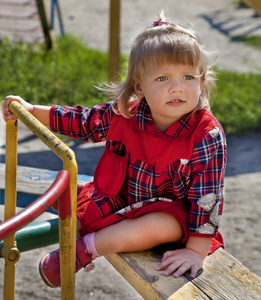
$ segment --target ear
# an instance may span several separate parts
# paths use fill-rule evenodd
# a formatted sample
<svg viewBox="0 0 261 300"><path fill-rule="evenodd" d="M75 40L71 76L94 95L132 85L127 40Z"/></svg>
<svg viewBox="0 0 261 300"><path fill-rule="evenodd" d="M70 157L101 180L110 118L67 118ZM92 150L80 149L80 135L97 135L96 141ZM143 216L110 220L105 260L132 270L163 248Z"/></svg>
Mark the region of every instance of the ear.
<svg viewBox="0 0 261 300"><path fill-rule="evenodd" d="M144 96L144 92L143 94L141 83L138 79L134 78L133 77L132 83L135 93L138 99L142 99Z"/></svg>

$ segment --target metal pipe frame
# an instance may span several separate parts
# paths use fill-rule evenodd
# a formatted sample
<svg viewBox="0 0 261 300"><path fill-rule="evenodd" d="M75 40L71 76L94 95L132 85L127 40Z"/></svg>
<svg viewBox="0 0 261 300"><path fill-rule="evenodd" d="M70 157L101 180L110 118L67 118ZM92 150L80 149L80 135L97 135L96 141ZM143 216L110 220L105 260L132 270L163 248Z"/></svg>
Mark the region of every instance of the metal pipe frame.
<svg viewBox="0 0 261 300"><path fill-rule="evenodd" d="M8 201L5 200L5 209L4 216L5 220L11 217L15 214L16 204L16 177L17 155L17 121L9 121L6 125L6 160L5 183L5 199L8 199ZM4 300L8 299L13 300L15 295L15 263L20 259L20 254L17 248L15 241L15 235L12 235L4 240L4 251L3 255L5 259L4 287L3 292L3 298Z"/></svg>
<svg viewBox="0 0 261 300"><path fill-rule="evenodd" d="M19 103L15 101L12 101L9 106L10 110L35 134L63 161L63 169L68 171L70 175L70 189L68 192L71 198L71 216L70 218L68 209L62 210L59 219L60 243L60 247L62 250L60 254L60 262L61 267L60 271L62 275L61 280L61 299L74 299L75 295L75 268L76 246L76 218L77 196L77 174L78 170L74 152L31 114ZM7 121L7 129L12 123L16 124L16 137L15 141L11 142L12 146L5 146L7 151L17 157L17 122L11 121ZM16 187L8 188L8 184L11 182L16 182L16 172L17 158L16 161L7 173L12 169L14 174L8 180L8 173L6 177L7 189L14 192L16 197ZM8 140L11 133L7 133L7 145L9 142ZM12 242L13 246L15 244L13 235ZM7 159L11 161L15 158L8 158L7 154ZM6 167L10 163L6 161ZM8 243L9 248L11 243ZM12 150L7 150L11 148L12 147Z"/></svg>

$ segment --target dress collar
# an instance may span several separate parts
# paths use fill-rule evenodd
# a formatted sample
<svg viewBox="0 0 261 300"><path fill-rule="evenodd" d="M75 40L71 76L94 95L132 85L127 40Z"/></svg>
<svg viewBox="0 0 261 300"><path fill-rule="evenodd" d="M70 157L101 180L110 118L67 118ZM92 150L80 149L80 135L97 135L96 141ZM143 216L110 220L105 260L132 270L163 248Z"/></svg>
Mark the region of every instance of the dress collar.
<svg viewBox="0 0 261 300"><path fill-rule="evenodd" d="M158 131L155 126L152 118L151 111L145 99L142 99L137 106L136 115L136 120L138 128L141 130L147 131L155 134L162 134L166 136L166 137L179 138L186 136L196 125L199 121L200 111L196 111L192 116L192 112L185 115L178 121L173 124L164 131Z"/></svg>

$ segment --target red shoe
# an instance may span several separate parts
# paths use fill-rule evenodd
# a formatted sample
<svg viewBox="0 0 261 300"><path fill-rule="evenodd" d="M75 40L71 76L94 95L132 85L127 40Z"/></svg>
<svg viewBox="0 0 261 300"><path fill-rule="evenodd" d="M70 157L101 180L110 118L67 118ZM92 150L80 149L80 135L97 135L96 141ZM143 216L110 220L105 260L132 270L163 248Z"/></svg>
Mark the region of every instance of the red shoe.
<svg viewBox="0 0 261 300"><path fill-rule="evenodd" d="M60 275L60 266L59 253L59 249L58 249L48 254L43 258L41 260L39 264L39 272L42 279L46 285L53 288L61 286ZM92 264L92 254L88 253L85 245L81 237L77 237L76 242L76 269L75 273L77 273L80 269L85 268L86 272L90 271L94 269L94 264Z"/></svg>

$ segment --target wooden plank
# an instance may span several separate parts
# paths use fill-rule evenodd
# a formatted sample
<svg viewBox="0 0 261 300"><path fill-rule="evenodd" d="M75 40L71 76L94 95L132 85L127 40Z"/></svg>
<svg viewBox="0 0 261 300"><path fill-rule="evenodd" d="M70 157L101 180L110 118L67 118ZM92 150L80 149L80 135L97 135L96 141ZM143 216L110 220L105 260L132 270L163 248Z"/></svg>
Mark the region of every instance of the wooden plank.
<svg viewBox="0 0 261 300"><path fill-rule="evenodd" d="M132 253L125 253L113 254L105 256L106 258L121 275L129 282L144 299L156 300L157 299L168 299L170 295L174 293L178 289L184 285L187 281L186 277L181 277L176 279L172 276L166 277L162 273L155 270L156 267L161 259L161 255L151 250L147 251Z"/></svg>
<svg viewBox="0 0 261 300"><path fill-rule="evenodd" d="M170 296L170 299L211 299L215 300L222 299L227 299L231 300L236 299L252 299L261 300L261 278L260 278L245 267L233 256L221 248L219 249L205 259L203 268L204 270L202 274L180 289L177 292ZM203 292L207 298L200 298L202 297L196 293L199 291Z"/></svg>
<svg viewBox="0 0 261 300"><path fill-rule="evenodd" d="M237 259L227 252L221 248L210 256L207 257L204 267L204 276L197 277L194 283L202 290L207 291L209 296L216 300L218 293L222 295L224 299L261 299L261 279L244 266ZM211 278L207 282L206 278Z"/></svg>
<svg viewBox="0 0 261 300"><path fill-rule="evenodd" d="M261 1L259 0L242 0L243 3L248 6L251 7L261 16Z"/></svg>
<svg viewBox="0 0 261 300"><path fill-rule="evenodd" d="M57 173L56 171L52 171L44 169L35 168L19 166L17 168L17 191L20 192L39 195L43 194L50 186L53 182L56 177ZM5 164L0 164L0 189L4 189L5 185ZM89 182L92 180L92 176L84 175L78 175L78 182Z"/></svg>
<svg viewBox="0 0 261 300"><path fill-rule="evenodd" d="M167 277L162 275L162 272L158 272L154 269L160 261L161 257L159 253L152 250L148 251L133 253L124 253L109 255L105 257L114 267L141 295L145 299L167 299L171 300L184 299L211 299L215 300L222 299L227 299L231 300L236 299L261 299L261 278L252 273L231 255L221 248L214 253L206 258L202 273L196 278L191 280L188 273L177 279L171 276Z"/></svg>
<svg viewBox="0 0 261 300"><path fill-rule="evenodd" d="M186 284L176 292L169 297L168 300L182 300L191 299L196 300L194 299L201 300L207 300L211 299L200 290L196 288L194 284L191 282L189 282ZM222 299L224 298L220 298L218 299ZM226 300L228 300L227 298Z"/></svg>
<svg viewBox="0 0 261 300"><path fill-rule="evenodd" d="M47 170L40 170L36 168L19 167L18 165L17 170L17 190L18 192L22 192L30 194L36 194L40 195L44 193L50 186L54 180L56 175L54 173ZM0 188L4 190L5 184L5 166L4 164L0 164Z"/></svg>

